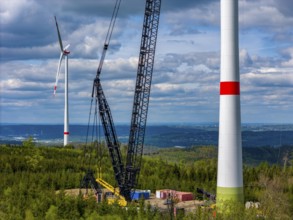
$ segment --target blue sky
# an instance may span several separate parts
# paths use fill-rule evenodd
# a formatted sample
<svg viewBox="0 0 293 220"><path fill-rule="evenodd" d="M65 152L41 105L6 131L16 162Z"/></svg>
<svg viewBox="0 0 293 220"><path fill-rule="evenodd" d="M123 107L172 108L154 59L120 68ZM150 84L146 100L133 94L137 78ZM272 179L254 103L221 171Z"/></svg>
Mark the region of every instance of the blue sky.
<svg viewBox="0 0 293 220"><path fill-rule="evenodd" d="M10 0L0 2L0 40L1 102L0 117L1 123L44 123L63 124L64 88L64 70L63 66L56 97L52 96L59 56L59 47L54 19L55 14L57 17L64 45L70 43L69 72L69 98L70 124L86 124L88 119L92 86L115 0L73 0ZM220 56L220 0L211 0L162 0L161 16L154 69L148 123L189 123L218 122L219 100ZM293 7L292 0L239 0L239 22L242 123L293 123ZM131 114L144 7L144 0L122 0L121 6L111 43L103 68L102 77L104 91L110 105L115 122L130 123Z"/></svg>

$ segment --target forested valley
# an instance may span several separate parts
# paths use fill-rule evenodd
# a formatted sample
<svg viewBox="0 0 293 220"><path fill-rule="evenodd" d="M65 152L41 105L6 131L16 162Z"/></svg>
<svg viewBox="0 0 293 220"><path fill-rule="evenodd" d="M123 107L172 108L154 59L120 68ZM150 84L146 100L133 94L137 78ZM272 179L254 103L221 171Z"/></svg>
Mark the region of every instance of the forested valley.
<svg viewBox="0 0 293 220"><path fill-rule="evenodd" d="M132 204L125 208L120 207L116 204L109 206L106 202L98 203L94 197L85 198L81 193L77 196L67 196L64 190L78 188L87 169L92 169L96 175L100 174L104 180L115 186L115 182L110 160L107 150L102 143L98 149L79 147L57 147L36 146L32 139L27 139L21 146L7 145L0 145L0 219L10 220L25 219L110 219L172 219L169 213L160 212L156 207L149 207L147 200ZM259 209L244 209L244 205L236 208L229 215L224 217L221 213L214 215L214 210L202 208L198 208L194 213L186 213L176 219L290 219L293 215L293 174L292 147L286 147L287 159L285 163L274 163L262 162L250 164L245 163L244 170L245 201L252 201L261 203ZM149 189L154 193L156 189L172 189L191 192L199 198L196 189L201 188L216 194L216 179L217 171L216 148L211 146L195 147L188 150L184 149L166 150L144 155L140 176L138 189ZM124 157L126 148L121 148ZM244 158L244 161L250 161L251 159Z"/></svg>

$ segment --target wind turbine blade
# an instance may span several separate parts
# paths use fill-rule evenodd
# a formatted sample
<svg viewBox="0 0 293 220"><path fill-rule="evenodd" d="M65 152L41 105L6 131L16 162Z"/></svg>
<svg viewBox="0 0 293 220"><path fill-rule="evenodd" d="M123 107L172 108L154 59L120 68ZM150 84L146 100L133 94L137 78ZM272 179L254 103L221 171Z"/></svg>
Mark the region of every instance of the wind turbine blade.
<svg viewBox="0 0 293 220"><path fill-rule="evenodd" d="M61 63L63 58L63 52L61 52L58 66L57 70L56 79L54 87L54 96L56 93L57 87L59 78L60 72Z"/></svg>
<svg viewBox="0 0 293 220"><path fill-rule="evenodd" d="M66 50L70 47L70 44L69 44L63 49Z"/></svg>
<svg viewBox="0 0 293 220"><path fill-rule="evenodd" d="M63 51L63 46L61 36L59 29L59 27L57 21L56 16L54 16L57 30L58 34L58 38L60 46L61 51Z"/></svg>

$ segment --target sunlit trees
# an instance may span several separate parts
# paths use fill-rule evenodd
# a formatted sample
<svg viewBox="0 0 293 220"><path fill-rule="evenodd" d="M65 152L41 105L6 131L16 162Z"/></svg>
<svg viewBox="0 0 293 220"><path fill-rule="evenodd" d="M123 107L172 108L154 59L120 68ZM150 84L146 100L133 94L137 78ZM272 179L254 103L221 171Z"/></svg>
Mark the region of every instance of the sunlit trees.
<svg viewBox="0 0 293 220"><path fill-rule="evenodd" d="M89 167L97 173L100 169L103 178L115 186L115 182L110 159L107 155L107 150L104 145L100 150L103 156L88 163L84 160L84 151L79 149L71 149L55 147L35 146L32 139L24 141L24 146L10 146L0 145L0 219L101 219L132 219L152 219L169 219L171 215L160 212L146 202L140 206L141 212L136 207L130 207L128 211L117 206L111 206L106 203L97 204L94 196L84 200L82 193L78 196L67 196L64 190L71 188L79 188L81 179ZM244 166L245 199L249 201L260 202L260 209L255 209L243 210L244 205L235 208L237 213L230 216L235 219L253 219L257 216L273 216L273 219L289 219L293 214L293 167L290 159L284 171L283 164L277 165L271 165L267 163L262 163L257 166ZM202 188L211 193L215 193L217 165L216 158L210 158L215 152L207 147L193 150L201 152L200 159L191 161L190 158L184 159L184 155L180 150L176 151L180 158L176 161L149 156L144 157L142 165L140 178L138 187L142 189L149 189L154 193L156 189L163 189L167 188L184 191L191 191L197 196L196 188ZM213 217L213 212L208 209L199 209L193 213L188 213L181 219L194 219L199 216L207 219ZM220 213L215 219L225 219ZM97 156L98 151L94 151L91 156Z"/></svg>

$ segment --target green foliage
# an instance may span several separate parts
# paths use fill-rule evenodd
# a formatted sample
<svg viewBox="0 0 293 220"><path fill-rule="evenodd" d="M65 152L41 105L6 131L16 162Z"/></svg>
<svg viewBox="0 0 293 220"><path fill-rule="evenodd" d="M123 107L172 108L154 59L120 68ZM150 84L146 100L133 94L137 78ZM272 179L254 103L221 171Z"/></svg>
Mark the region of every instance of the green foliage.
<svg viewBox="0 0 293 220"><path fill-rule="evenodd" d="M28 208L25 212L25 220L34 220L35 218L31 210L29 209Z"/></svg>
<svg viewBox="0 0 293 220"><path fill-rule="evenodd" d="M25 140L22 146L0 146L0 219L112 219L133 219L137 220L146 219L150 220L171 218L169 213L164 213L153 207L146 201L141 200L138 205L130 205L127 209L114 205L109 205L105 202L98 204L93 196L85 200L81 194L75 197L66 195L65 189L80 188L80 182L88 167L96 172L95 176L100 170L103 179L115 186L113 171L110 159L107 154L107 149L102 145L100 149L87 151L89 157L93 163L89 164L84 155L84 150L71 148L49 147L35 147L33 139ZM202 188L211 193L216 193L216 184L217 162L215 158L216 148L210 147L196 147L188 150L180 149L168 151L164 150L164 154L173 156L168 159L160 154L144 156L140 176L138 189L150 189L153 193L157 189L167 188L184 191L191 191L197 196L196 188ZM288 163L285 172L282 165L271 165L265 162L255 166L244 166L244 190L246 201L259 201L262 206L258 209L243 210L243 204L233 207L234 211L225 216L221 213L217 213L215 219L256 219L256 216L272 216L276 219L290 219L293 213L293 170L292 163ZM199 208L192 212L181 213L176 219L212 219L215 211L208 208ZM190 154L185 158L184 154ZM174 159L177 154L177 160Z"/></svg>
<svg viewBox="0 0 293 220"><path fill-rule="evenodd" d="M50 206L46 213L45 214L45 220L53 220L57 219L58 215L58 211L57 213L58 210L56 206L52 205L50 205Z"/></svg>
<svg viewBox="0 0 293 220"><path fill-rule="evenodd" d="M29 137L29 138L23 141L22 146L26 148L30 148L35 147L35 143L32 137Z"/></svg>
<svg viewBox="0 0 293 220"><path fill-rule="evenodd" d="M152 157L161 158L161 159L173 162L180 163L178 162L185 163L192 163L195 161L205 159L211 159L216 158L217 154L217 148L213 146L193 146L195 147L187 148L166 148L158 150Z"/></svg>
<svg viewBox="0 0 293 220"><path fill-rule="evenodd" d="M251 166L257 166L261 163L265 161L269 164L284 164L284 158L287 157L287 161L291 166L293 163L293 146L285 146L277 147L249 147L243 148L243 164ZM193 163L196 161L206 159L213 159L217 158L217 151L218 149L214 146L194 146L189 148L166 148L157 150L153 153L152 157L159 158L166 160L170 162L183 163Z"/></svg>

